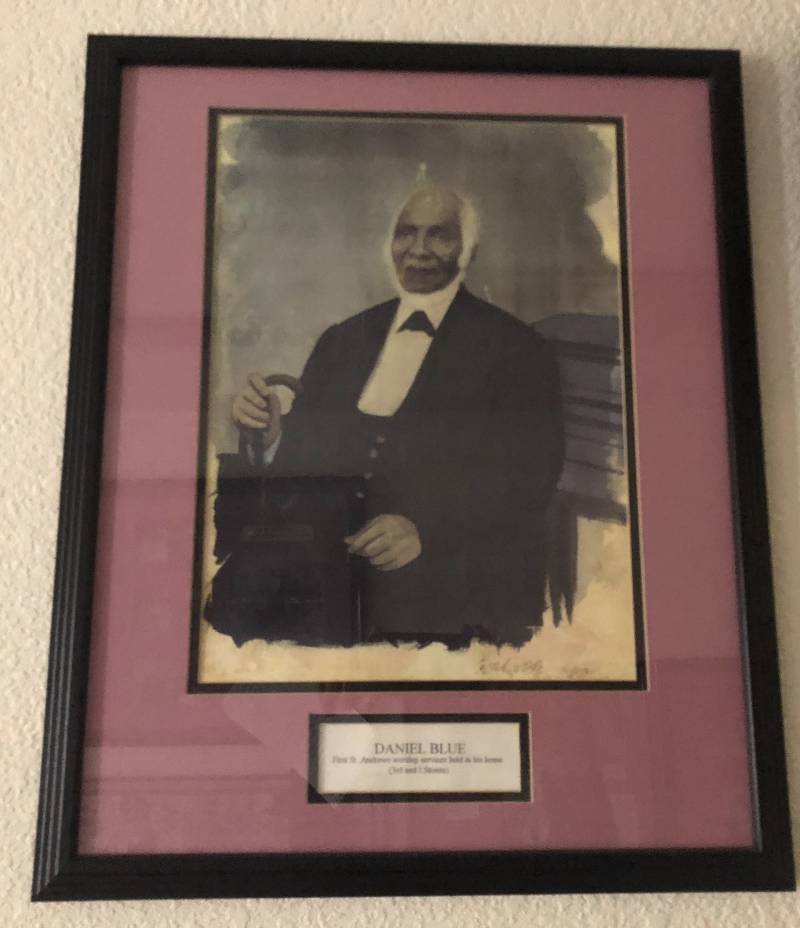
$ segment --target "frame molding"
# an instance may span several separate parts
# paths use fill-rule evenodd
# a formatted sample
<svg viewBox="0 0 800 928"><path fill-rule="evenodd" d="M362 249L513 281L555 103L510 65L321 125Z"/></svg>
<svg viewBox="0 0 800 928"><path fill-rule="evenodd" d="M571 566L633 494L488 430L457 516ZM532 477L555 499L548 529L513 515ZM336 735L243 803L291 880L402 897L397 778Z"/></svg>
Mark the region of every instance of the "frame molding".
<svg viewBox="0 0 800 928"><path fill-rule="evenodd" d="M89 36L88 45L71 353L39 809L32 896L34 900L200 897L381 895L736 890L789 890L795 887L784 751L758 382L739 55L736 51L418 44L114 36ZM757 848L725 849L564 852L461 852L448 854L446 869L440 853L79 856L77 846L83 738L101 462L121 80L125 65L333 68L702 78L709 81L733 502L745 677L749 679Z"/></svg>

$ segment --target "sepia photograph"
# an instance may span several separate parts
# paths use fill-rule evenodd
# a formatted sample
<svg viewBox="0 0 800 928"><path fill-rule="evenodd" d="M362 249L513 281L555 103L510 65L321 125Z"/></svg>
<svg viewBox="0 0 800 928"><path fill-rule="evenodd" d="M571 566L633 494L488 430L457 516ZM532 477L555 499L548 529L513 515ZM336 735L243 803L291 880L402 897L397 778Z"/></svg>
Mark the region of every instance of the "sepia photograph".
<svg viewBox="0 0 800 928"><path fill-rule="evenodd" d="M640 587L625 230L623 133L620 119L526 118L212 110L210 114L206 261L206 293L190 688L304 689L345 684L352 688L572 686L645 686L645 628Z"/></svg>

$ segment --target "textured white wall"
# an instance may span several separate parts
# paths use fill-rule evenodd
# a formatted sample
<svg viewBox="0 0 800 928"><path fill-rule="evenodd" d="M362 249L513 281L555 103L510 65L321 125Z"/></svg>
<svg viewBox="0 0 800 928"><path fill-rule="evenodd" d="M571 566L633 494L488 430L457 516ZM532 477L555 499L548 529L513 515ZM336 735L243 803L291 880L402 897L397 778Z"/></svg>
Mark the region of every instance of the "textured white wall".
<svg viewBox="0 0 800 928"><path fill-rule="evenodd" d="M796 617L800 593L799 480L800 314L794 302L800 294L800 118L800 7L797 0L592 0L503 0L370 0L162 0L146 3L136 0L3 0L0 21L1 120L0 255L0 436L5 464L2 498L0 597L4 638L0 668L3 709L0 720L4 765L1 779L0 910L7 924L31 926L268 926L487 926L635 926L639 928L795 926L800 922L800 900L792 894L306 901L253 901L30 905L28 898L37 793L67 361L78 179L85 33L92 32L577 44L739 47L743 52L761 367L785 711L795 823L800 815L800 631Z"/></svg>

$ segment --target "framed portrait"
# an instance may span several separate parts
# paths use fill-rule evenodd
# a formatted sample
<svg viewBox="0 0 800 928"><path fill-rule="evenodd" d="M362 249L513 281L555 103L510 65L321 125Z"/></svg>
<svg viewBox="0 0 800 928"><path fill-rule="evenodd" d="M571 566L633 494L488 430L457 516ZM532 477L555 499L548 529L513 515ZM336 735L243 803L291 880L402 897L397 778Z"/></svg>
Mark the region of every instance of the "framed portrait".
<svg viewBox="0 0 800 928"><path fill-rule="evenodd" d="M758 889L793 888L758 397L739 61L737 52L93 36L89 38L71 365L34 890L34 899Z"/></svg>

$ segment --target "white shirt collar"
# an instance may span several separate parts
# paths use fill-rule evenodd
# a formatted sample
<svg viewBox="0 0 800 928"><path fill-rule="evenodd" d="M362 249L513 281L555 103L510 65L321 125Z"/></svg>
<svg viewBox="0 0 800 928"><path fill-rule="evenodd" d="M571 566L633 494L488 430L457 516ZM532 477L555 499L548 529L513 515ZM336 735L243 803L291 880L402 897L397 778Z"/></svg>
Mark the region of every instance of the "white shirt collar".
<svg viewBox="0 0 800 928"><path fill-rule="evenodd" d="M414 311L421 310L426 313L433 327L438 330L462 282L463 274L458 274L454 280L443 289L429 293L413 293L401 290L401 299L395 317L394 332L402 325Z"/></svg>

